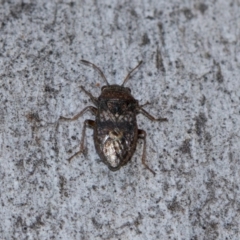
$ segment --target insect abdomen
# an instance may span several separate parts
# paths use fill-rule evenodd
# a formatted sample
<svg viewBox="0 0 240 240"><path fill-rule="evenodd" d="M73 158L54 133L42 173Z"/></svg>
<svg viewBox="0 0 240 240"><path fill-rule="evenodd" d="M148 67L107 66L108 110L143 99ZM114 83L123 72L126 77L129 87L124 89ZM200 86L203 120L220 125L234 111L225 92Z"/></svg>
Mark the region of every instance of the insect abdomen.
<svg viewBox="0 0 240 240"><path fill-rule="evenodd" d="M97 120L97 127L95 130L95 146L100 156L104 163L108 165L109 169L114 171L118 169L129 161L134 152L136 147L137 137L137 127L136 120L132 112L130 113L125 112L125 114L119 115L117 113L113 115L110 111L103 111L105 110L99 112L99 116Z"/></svg>

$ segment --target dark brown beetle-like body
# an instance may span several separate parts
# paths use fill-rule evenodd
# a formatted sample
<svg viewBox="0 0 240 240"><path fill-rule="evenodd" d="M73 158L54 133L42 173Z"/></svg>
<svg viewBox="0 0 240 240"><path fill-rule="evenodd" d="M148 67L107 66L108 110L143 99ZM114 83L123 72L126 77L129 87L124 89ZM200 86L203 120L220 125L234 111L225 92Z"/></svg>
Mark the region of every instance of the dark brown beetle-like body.
<svg viewBox="0 0 240 240"><path fill-rule="evenodd" d="M135 150L138 137L138 129L136 119L136 110L138 106L138 101L133 98L128 88L122 87L118 85L112 85L104 87L101 94L98 99L98 110L95 123L94 134L94 140L96 149L103 162L108 165L109 169L114 171L118 169L129 161L133 154Z"/></svg>
<svg viewBox="0 0 240 240"><path fill-rule="evenodd" d="M127 76L122 85L109 85L104 75L100 69L88 61L82 60L82 63L90 65L97 70L106 82L108 86L103 86L101 94L97 99L90 92L86 91L84 87L81 86L82 90L89 96L96 107L90 106L86 107L78 114L72 118L59 117L63 120L70 120L70 121L78 119L81 115L87 111L91 111L96 117L95 121L91 120L85 120L82 132L82 136L80 150L72 156L69 160L81 153L84 152L84 142L86 127L91 127L94 131L94 139L95 147L102 161L107 165L110 170L115 171L119 169L129 161L135 151L138 138L144 139L142 162L154 175L156 173L151 169L148 166L145 162L146 158L146 134L144 130L138 129L136 118L137 114L141 113L151 120L154 121L167 121L167 118L162 118L156 119L147 112L139 105L137 100L131 95L131 90L128 88L123 86L125 82L129 79L130 75L141 63L141 61Z"/></svg>

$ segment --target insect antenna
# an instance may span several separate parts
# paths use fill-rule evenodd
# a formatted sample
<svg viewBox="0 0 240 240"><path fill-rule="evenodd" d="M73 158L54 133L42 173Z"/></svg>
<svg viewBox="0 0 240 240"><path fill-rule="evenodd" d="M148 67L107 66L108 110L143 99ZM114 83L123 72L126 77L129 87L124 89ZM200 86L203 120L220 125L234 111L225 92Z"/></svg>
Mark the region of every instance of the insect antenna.
<svg viewBox="0 0 240 240"><path fill-rule="evenodd" d="M107 84L108 86L109 84L105 76L102 71L101 71L99 67L98 67L94 64L88 61L84 60L79 60L84 64L90 66L96 70L98 71L98 72Z"/></svg>
<svg viewBox="0 0 240 240"><path fill-rule="evenodd" d="M134 71L141 65L143 61L140 61L136 67L131 70L125 78L121 86L125 86L123 85L129 80L130 76L132 73Z"/></svg>

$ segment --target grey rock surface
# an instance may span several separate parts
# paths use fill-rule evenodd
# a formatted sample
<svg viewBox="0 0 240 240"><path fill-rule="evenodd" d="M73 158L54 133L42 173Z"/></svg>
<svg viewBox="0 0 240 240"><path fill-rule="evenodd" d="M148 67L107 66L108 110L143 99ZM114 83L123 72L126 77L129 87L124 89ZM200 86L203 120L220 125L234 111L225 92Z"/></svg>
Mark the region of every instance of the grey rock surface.
<svg viewBox="0 0 240 240"><path fill-rule="evenodd" d="M239 240L240 210L240 80L240 6L239 1L158 0L130 1L2 1L0 7L0 192L0 239L124 239L231 240ZM130 162L117 172L111 172L100 160L95 150L91 129L87 130L86 144L88 149L85 155L80 155L68 163L67 159L79 149L84 119L95 119L89 112L74 122L59 122L59 116L73 116L85 107L92 104L89 98L79 87L83 84L96 98L100 93L104 82L94 70L79 63L82 58L94 63L102 69L111 84L121 84L126 74L142 59L144 63L125 86L132 88L132 93L141 104L151 102L144 108L155 116L168 117L168 123L151 122L143 116L138 115L138 126L147 131L147 163L157 172L156 177L141 164L143 142L141 140Z"/></svg>

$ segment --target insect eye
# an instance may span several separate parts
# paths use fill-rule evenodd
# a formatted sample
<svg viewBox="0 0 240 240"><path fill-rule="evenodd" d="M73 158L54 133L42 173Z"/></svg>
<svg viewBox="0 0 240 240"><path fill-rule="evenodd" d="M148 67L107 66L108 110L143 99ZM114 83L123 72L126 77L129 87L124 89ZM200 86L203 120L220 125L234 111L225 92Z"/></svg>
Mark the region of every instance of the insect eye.
<svg viewBox="0 0 240 240"><path fill-rule="evenodd" d="M101 92L102 91L106 88L108 87L106 86L104 86L101 88Z"/></svg>
<svg viewBox="0 0 240 240"><path fill-rule="evenodd" d="M131 89L127 87L126 86L127 91L131 93Z"/></svg>

